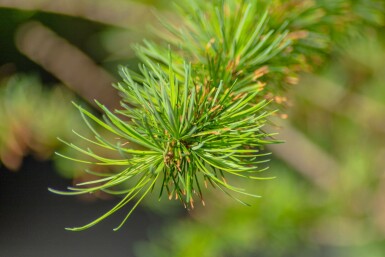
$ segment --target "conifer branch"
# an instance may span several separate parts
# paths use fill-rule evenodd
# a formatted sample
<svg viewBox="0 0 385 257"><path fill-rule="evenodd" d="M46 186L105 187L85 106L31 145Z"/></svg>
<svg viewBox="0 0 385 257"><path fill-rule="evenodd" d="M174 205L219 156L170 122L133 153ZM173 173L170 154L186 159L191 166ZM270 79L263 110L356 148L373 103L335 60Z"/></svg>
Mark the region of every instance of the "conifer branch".
<svg viewBox="0 0 385 257"><path fill-rule="evenodd" d="M110 159L94 153L90 148L84 149L72 144L68 145L94 160L95 165L122 166L120 171L110 176L100 173L101 179L81 184L62 194L79 194L92 193L100 190L112 194L121 194L125 197L107 213L87 225L70 230L83 230L99 222L138 197L139 199L123 221L124 222L140 202L157 184L160 188L159 197L165 194L170 198L179 199L186 208L193 208L197 197L204 204L201 187L210 184L241 202L232 193L256 196L227 182L225 178L230 175L251 179L265 179L257 175L263 170L267 155L263 150L265 145L278 142L263 130L268 118L284 101L285 88L298 81L298 72L309 68L318 59L313 57L327 53L331 38L320 32L329 19L319 19L320 11L326 8L322 3L313 4L309 1L290 1L285 4L281 1L222 0L202 1L181 1L177 9L181 22L177 25L167 21L162 21L167 31L160 34L165 43L160 45L145 41L144 45L136 47L136 52L141 62L139 74L121 67L122 82L115 85L123 97L120 110L112 111L99 104L105 115L102 120L81 107L77 106L94 135L88 142L121 154L119 159ZM101 136L92 128L97 125L117 136L117 141L109 141Z"/></svg>

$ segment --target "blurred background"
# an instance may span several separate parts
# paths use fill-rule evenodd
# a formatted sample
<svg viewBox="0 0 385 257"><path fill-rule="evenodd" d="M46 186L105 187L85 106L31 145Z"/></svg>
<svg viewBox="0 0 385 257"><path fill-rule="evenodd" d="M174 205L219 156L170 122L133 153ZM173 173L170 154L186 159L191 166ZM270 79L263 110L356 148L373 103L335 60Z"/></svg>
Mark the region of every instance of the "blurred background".
<svg viewBox="0 0 385 257"><path fill-rule="evenodd" d="M206 207L199 207L188 213L179 206L179 202L149 199L137 209L122 229L117 232L111 231L124 217L124 211L113 215L98 225L84 232L68 232L64 228L84 224L101 215L118 201L101 193L91 197L65 197L49 193L47 187L62 189L69 185L89 179L82 171L87 167L55 157L54 152L65 153L69 150L56 137L72 142L77 140L72 130L87 136L88 131L71 101L82 104L97 113L93 102L95 98L113 109L119 105L119 97L110 84L118 80L117 65L126 65L135 70L138 63L131 47L145 39L157 40L149 27L157 25L155 14L170 15L168 1L88 0L51 1L47 0L0 0L0 257L89 256L185 257L312 256L385 257L385 43L384 26L364 29L355 39L339 42L322 65L311 74L302 74L299 83L288 94L287 118L276 120L280 136L287 143L270 147L273 154L268 173L278 178L267 181L243 181L244 187L261 195L261 199L249 199L250 207L246 207L216 192L206 196Z"/></svg>

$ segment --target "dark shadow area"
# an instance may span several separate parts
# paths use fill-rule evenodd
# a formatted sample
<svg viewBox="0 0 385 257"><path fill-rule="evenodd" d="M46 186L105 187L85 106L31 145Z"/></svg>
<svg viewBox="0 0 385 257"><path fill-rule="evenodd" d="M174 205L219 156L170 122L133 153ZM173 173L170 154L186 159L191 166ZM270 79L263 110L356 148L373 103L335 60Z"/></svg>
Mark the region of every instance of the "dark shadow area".
<svg viewBox="0 0 385 257"><path fill-rule="evenodd" d="M19 172L11 172L2 167L0 168L0 257L49 257L53 256L70 257L91 256L95 257L116 256L133 256L133 246L135 242L147 239L148 229L152 230L160 225L160 219L155 215L138 208L122 229L116 232L112 231L121 221L126 213L125 209L96 226L83 232L74 232L66 231L64 227L82 225L101 215L115 204L119 200L99 201L89 203L81 201L74 197L59 196L49 192L47 187L64 188L72 183L70 181L66 181L59 177L52 167L51 163L35 161L31 158L27 158Z"/></svg>

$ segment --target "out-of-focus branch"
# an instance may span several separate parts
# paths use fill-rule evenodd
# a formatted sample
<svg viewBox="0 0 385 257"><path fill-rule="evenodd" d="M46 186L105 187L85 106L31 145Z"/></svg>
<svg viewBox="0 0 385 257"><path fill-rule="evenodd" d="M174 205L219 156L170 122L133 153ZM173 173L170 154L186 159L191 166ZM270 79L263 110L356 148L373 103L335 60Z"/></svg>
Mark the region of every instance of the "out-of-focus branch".
<svg viewBox="0 0 385 257"><path fill-rule="evenodd" d="M154 18L147 6L135 2L119 0L110 1L100 0L62 0L58 1L48 0L0 0L0 7L13 8L24 10L37 10L46 12L50 12L72 16L76 16L106 24L123 27L134 27L139 24L143 24L143 20L150 21Z"/></svg>
<svg viewBox="0 0 385 257"><path fill-rule="evenodd" d="M304 85L311 83L313 86L311 91L307 90L297 90L296 94L323 109L350 119L350 120L358 125L377 133L381 134L385 134L385 121L384 117L385 109L385 105L369 97L352 92L349 92L343 87L328 79L314 75L307 75L303 81Z"/></svg>
<svg viewBox="0 0 385 257"><path fill-rule="evenodd" d="M59 79L70 88L92 104L95 105L95 99L112 109L119 107L120 99L116 90L110 85L115 79L103 69L95 64L92 60L81 51L62 38L57 35L52 31L38 22L30 22L20 27L17 32L16 39L16 44L19 50L29 58L40 65Z"/></svg>
<svg viewBox="0 0 385 257"><path fill-rule="evenodd" d="M339 164L335 161L333 157L328 154L313 143L301 133L287 123L281 126L284 128L279 131L279 138L285 140L285 144L269 145L269 149L279 158L291 166L309 180L322 189L327 190L331 189L338 178L337 173L340 169Z"/></svg>
<svg viewBox="0 0 385 257"><path fill-rule="evenodd" d="M305 89L296 91L297 96L305 99L323 109L350 119L358 125L376 133L385 134L385 124L384 120L385 106L377 101L359 94L348 92L341 86L337 85L330 80L314 75L308 75L302 79L304 85L312 84L312 90ZM338 178L337 172L340 170L339 165L329 154L325 152L299 132L293 128L285 122L278 138L285 140L286 144L276 145L271 145L270 148L274 153L277 156L293 167L315 184L325 189L329 189Z"/></svg>

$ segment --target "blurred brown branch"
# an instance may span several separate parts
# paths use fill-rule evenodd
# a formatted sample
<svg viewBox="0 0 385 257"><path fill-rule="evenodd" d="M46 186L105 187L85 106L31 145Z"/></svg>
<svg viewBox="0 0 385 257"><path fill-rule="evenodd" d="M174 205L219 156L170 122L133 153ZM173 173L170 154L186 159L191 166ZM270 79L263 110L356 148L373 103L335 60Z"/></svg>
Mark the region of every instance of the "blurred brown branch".
<svg viewBox="0 0 385 257"><path fill-rule="evenodd" d="M118 108L120 99L116 90L110 85L115 79L102 68L98 66L87 56L81 51L62 38L57 35L48 28L37 22L29 22L18 29L16 37L16 43L19 50L29 58L43 67L54 75L70 88L92 104L95 105L95 99L106 105L110 109Z"/></svg>
<svg viewBox="0 0 385 257"><path fill-rule="evenodd" d="M385 134L385 105L369 97L346 90L343 86L337 84L331 80L318 76L309 74L303 78L303 84L307 86L310 82L313 86L311 91L304 88L304 90L297 90L296 93L300 97L305 99L323 109L350 119L353 122L362 127L379 134Z"/></svg>
<svg viewBox="0 0 385 257"><path fill-rule="evenodd" d="M35 10L47 12L51 12L61 14L80 17L102 23L122 27L134 27L139 24L143 24L143 20L150 21L154 18L147 6L135 2L119 0L110 1L98 0L62 0L58 1L50 0L0 0L0 7L13 8L24 10Z"/></svg>
<svg viewBox="0 0 385 257"><path fill-rule="evenodd" d="M325 190L331 189L337 181L337 173L340 169L339 164L335 161L333 157L324 151L298 131L287 123L280 125L284 128L279 131L279 138L285 141L285 144L269 145L269 149L274 153L274 155L281 159L300 173L318 187Z"/></svg>

